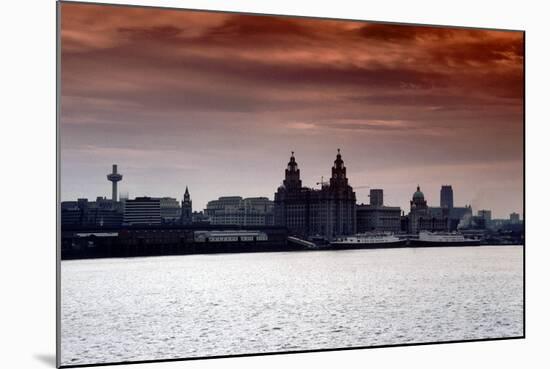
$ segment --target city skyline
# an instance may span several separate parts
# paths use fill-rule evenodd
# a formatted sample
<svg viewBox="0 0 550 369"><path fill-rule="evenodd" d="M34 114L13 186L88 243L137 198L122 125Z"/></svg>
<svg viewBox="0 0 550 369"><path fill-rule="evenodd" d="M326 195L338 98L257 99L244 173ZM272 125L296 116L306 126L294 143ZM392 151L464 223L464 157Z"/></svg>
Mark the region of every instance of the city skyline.
<svg viewBox="0 0 550 369"><path fill-rule="evenodd" d="M471 204L475 210L492 209L494 217L505 218L512 212L523 213L523 33L517 32L392 25L378 23L118 7L63 3L61 38L61 200L110 195L110 185L105 177L114 162L124 176L118 193L129 192L130 196L171 196L180 199L188 185L195 208L203 209L208 201L224 195L265 196L271 199L282 180L290 152L295 150L304 185L312 188L323 177L328 180L337 147L341 149L358 202L368 203L369 188L384 188L385 203L407 210L411 196L419 183L430 206L438 206L440 185L453 184L456 206Z"/></svg>
<svg viewBox="0 0 550 369"><path fill-rule="evenodd" d="M172 198L180 202L184 200L186 196L190 196L188 186L185 186L184 194L180 198L177 195L171 196L160 194L155 195L145 194L138 194L131 196L128 192L122 191L118 200L119 202L122 196L128 199L143 198ZM208 203L217 201L221 198L238 197L246 199L255 198L266 198L272 202L275 196L263 195L257 195L245 196L235 193L225 194L220 195L216 198L209 199L204 205L193 209L193 211L201 212L207 209ZM382 196L378 193L385 190L382 188L366 186L357 189L360 191L365 190L369 192L366 202L358 198L357 205L371 204L370 200L371 190L377 191L377 196ZM474 213L478 211L487 211L492 212L492 209L484 208L474 208L471 203L459 204L455 203L453 207L466 207L471 206ZM520 214L521 219L523 216L522 211L518 212L514 211L509 214L506 214L498 219L506 219L513 214ZM78 197L85 198L89 200L93 200L98 197L109 199L108 196L98 194L91 197ZM304 185L305 188L317 189L321 189L321 182L316 182L315 186ZM436 203L428 201L429 207L441 207L441 199ZM450 187L450 191L454 196L454 189L452 185L446 184L442 184L439 190L440 191L445 187ZM409 207L398 205L404 213L408 213ZM321 179L323 184L328 184L329 176ZM383 206L394 206L393 204L389 204L383 199ZM423 193L427 192L418 184L415 192L420 188ZM385 199L394 197L383 193ZM66 201L76 201L78 198L63 200ZM111 181L108 177L112 174L107 174L107 181ZM113 163L113 171L117 165ZM426 199L430 200L429 194ZM111 191L113 185L111 183ZM353 192L357 192L356 188Z"/></svg>

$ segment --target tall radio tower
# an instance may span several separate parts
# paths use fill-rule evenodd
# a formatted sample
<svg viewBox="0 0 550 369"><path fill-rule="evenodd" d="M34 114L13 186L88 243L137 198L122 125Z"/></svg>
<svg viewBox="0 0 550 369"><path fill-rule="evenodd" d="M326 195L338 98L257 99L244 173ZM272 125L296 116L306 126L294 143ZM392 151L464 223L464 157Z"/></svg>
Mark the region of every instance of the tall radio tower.
<svg viewBox="0 0 550 369"><path fill-rule="evenodd" d="M112 201L115 202L117 201L117 182L121 181L123 177L122 175L117 172L117 165L113 163L112 168L112 173L107 175L107 179L112 182Z"/></svg>

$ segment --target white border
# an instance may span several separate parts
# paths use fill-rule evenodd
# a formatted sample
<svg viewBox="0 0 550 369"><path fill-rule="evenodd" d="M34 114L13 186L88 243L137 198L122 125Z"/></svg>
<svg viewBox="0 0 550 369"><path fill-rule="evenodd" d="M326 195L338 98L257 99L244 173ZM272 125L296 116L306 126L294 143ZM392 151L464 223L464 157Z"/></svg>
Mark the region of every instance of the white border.
<svg viewBox="0 0 550 369"><path fill-rule="evenodd" d="M218 368L343 367L352 367L465 368L492 367L507 368L530 367L529 362L545 361L545 352L550 334L548 289L550 253L545 225L547 218L544 206L548 204L548 132L547 115L549 78L547 69L549 59L547 13L542 5L517 1L399 1L373 2L342 0L335 2L316 2L279 0L267 3L250 0L212 1L145 1L132 0L132 4L344 18L496 28L527 29L527 267L527 340L522 340L407 347L309 354L266 356L186 362L142 364L138 368ZM55 61L55 4L53 0L7 1L0 15L2 31L2 129L2 208L0 222L3 236L0 273L2 282L1 327L2 367L52 367L55 348Z"/></svg>

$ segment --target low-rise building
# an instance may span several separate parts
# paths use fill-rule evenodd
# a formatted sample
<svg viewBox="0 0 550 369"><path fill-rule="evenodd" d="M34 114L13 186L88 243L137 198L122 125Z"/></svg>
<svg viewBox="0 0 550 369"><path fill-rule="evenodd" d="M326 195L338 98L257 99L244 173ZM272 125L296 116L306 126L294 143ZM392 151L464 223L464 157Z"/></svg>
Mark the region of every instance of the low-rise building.
<svg viewBox="0 0 550 369"><path fill-rule="evenodd" d="M247 226L252 225L265 226L274 224L273 211L273 202L265 197L259 197L243 198L239 196L228 196L222 197L209 202L203 214L209 219L211 224L218 225L238 225Z"/></svg>
<svg viewBox="0 0 550 369"><path fill-rule="evenodd" d="M61 225L101 226L109 227L112 226L120 226L122 222L122 208L120 203L104 197L97 197L95 201L89 201L85 198L78 199L77 201L65 201L61 203Z"/></svg>
<svg viewBox="0 0 550 369"><path fill-rule="evenodd" d="M370 204L360 204L356 206L356 224L357 233L374 232L387 232L398 233L401 229L401 211L400 207L384 206L383 199L383 189L370 189Z"/></svg>
<svg viewBox="0 0 550 369"><path fill-rule="evenodd" d="M181 214L181 209L180 204L176 198L168 197L159 197L160 204L160 208L161 222L164 224L174 224L180 222Z"/></svg>

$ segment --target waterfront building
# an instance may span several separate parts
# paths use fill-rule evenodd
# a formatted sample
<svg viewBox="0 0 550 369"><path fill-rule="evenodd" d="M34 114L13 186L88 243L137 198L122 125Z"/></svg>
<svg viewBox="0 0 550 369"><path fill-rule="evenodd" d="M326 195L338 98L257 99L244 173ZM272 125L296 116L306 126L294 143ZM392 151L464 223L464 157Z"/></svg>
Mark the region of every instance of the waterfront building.
<svg viewBox="0 0 550 369"><path fill-rule="evenodd" d="M161 225L161 217L160 200L159 198L143 197L138 197L132 200L126 200L125 203L123 223L126 225Z"/></svg>
<svg viewBox="0 0 550 369"><path fill-rule="evenodd" d="M161 222L164 224L173 224L178 223L181 217L181 209L180 204L176 198L168 197L159 197L160 205Z"/></svg>
<svg viewBox="0 0 550 369"><path fill-rule="evenodd" d="M408 232L414 234L424 230L433 232L438 231L448 231L448 218L443 215L442 209L440 214L438 210L432 208L431 210L428 206L423 193L420 189L420 186L417 186L417 190L413 195L412 199L410 202L410 211L408 217Z"/></svg>
<svg viewBox="0 0 550 369"><path fill-rule="evenodd" d="M185 191L183 198L181 208L181 224L186 225L192 224L192 201L190 197L189 191L187 185Z"/></svg>
<svg viewBox="0 0 550 369"><path fill-rule="evenodd" d="M353 188L349 185L343 160L339 149L331 170L332 174L329 183L321 182L321 189L314 189L302 186L302 182L300 178L300 172L293 151L285 171L285 178L275 194L274 208L275 224L287 227L290 234L305 237L322 237L330 241L335 237L346 235L352 235L356 233L356 197Z"/></svg>
<svg viewBox="0 0 550 369"><path fill-rule="evenodd" d="M398 233L401 229L401 207L380 206L376 206L361 204L356 206L357 217L357 225L356 227L357 233L374 232L385 232Z"/></svg>
<svg viewBox="0 0 550 369"><path fill-rule="evenodd" d="M239 196L225 196L209 202L205 210L205 214L210 220L210 224L225 225L242 225L240 226L256 225L261 226L274 225L273 206L273 202L265 197L257 197L243 198Z"/></svg>
<svg viewBox="0 0 550 369"><path fill-rule="evenodd" d="M356 229L357 233L374 232L387 232L398 233L401 229L401 211L400 207L384 206L383 199L383 189L370 189L370 204L361 204L356 206Z"/></svg>
<svg viewBox="0 0 550 369"><path fill-rule="evenodd" d="M120 226L122 222L122 209L118 203L104 197L97 197L95 201L89 201L85 198L78 199L77 201L65 201L61 203L61 225L98 226L103 227Z"/></svg>

